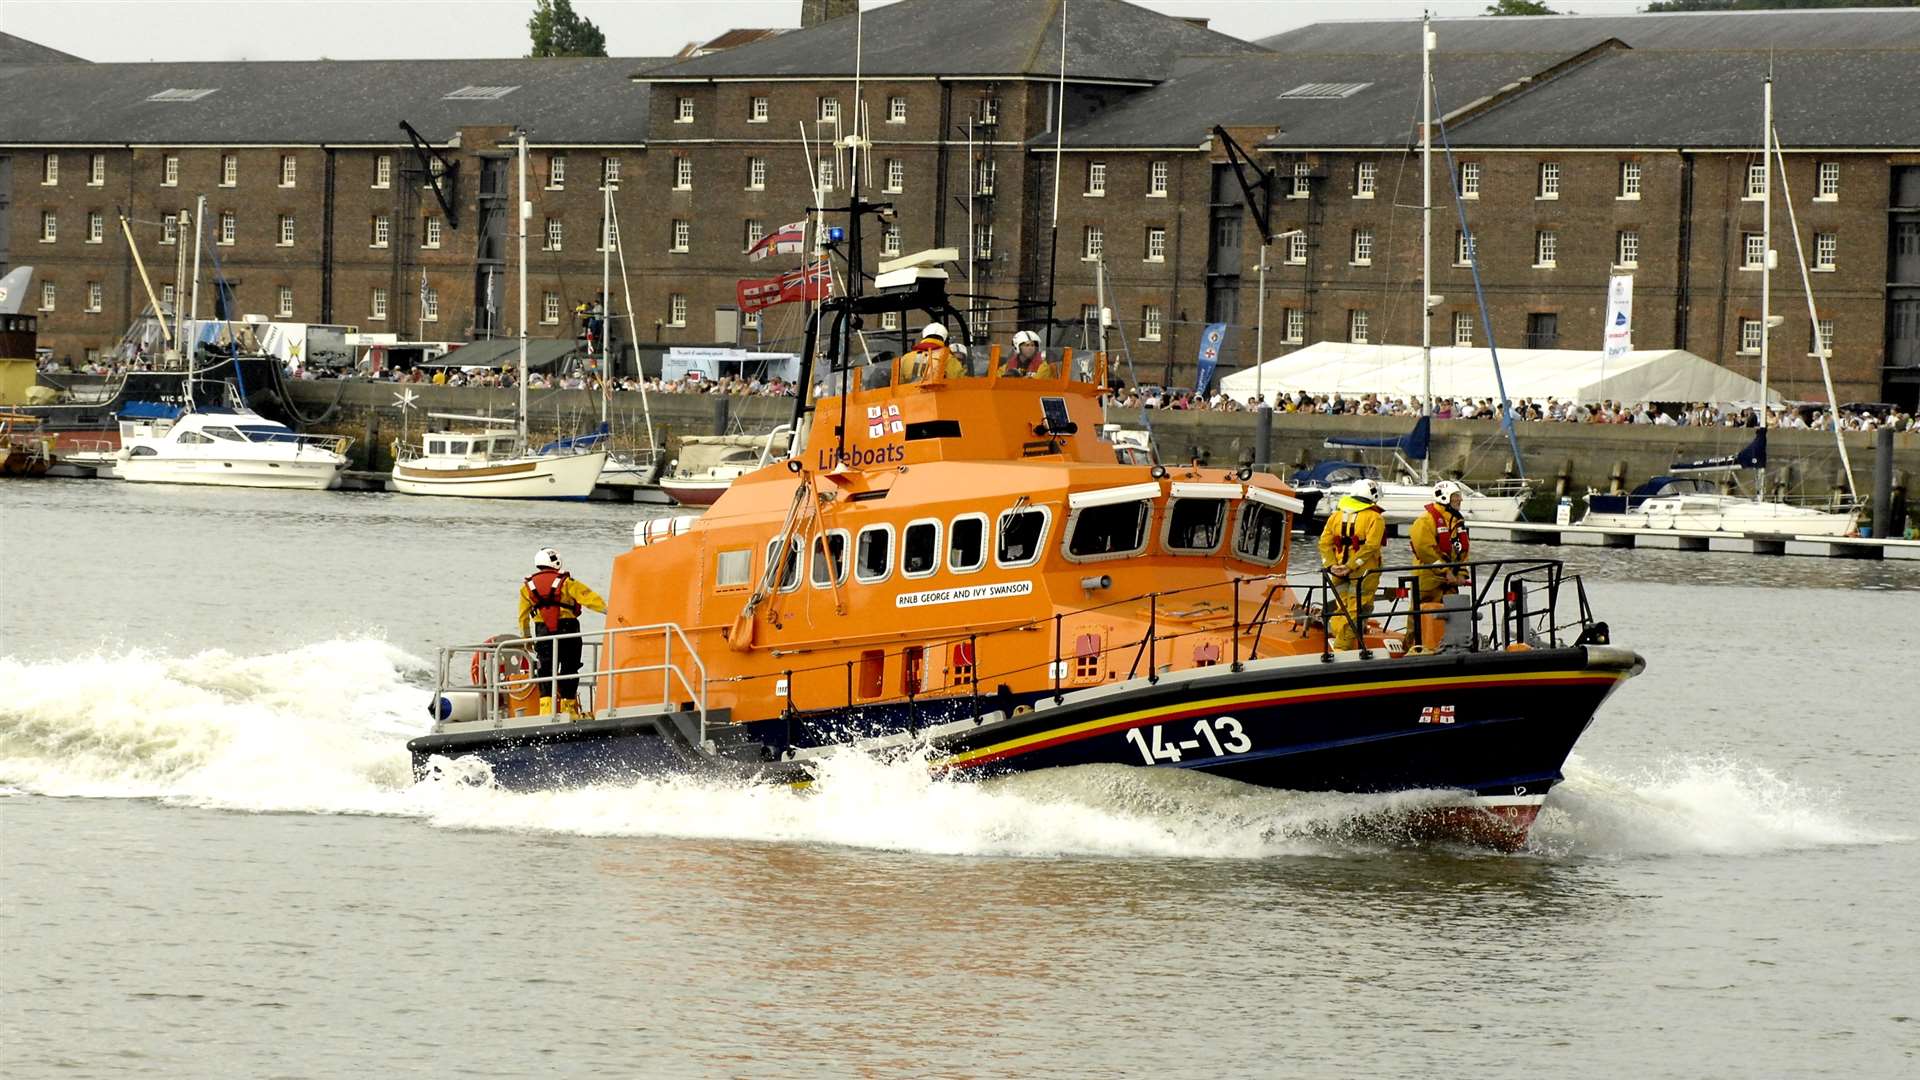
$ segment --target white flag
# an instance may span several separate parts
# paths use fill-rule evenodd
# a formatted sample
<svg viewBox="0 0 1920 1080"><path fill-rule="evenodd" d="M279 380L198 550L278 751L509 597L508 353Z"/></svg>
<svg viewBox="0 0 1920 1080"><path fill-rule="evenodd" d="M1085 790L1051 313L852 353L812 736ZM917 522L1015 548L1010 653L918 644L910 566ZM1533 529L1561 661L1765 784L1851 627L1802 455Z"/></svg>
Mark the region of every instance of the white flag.
<svg viewBox="0 0 1920 1080"><path fill-rule="evenodd" d="M1604 359L1617 360L1631 350L1631 328L1633 275L1612 275L1609 285L1604 334Z"/></svg>

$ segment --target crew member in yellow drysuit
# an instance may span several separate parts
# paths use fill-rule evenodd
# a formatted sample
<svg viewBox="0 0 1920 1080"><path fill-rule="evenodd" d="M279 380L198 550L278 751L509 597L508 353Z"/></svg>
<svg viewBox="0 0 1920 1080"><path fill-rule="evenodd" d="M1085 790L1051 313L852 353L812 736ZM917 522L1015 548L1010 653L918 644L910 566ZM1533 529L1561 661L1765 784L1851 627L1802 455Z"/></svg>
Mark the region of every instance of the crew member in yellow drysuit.
<svg viewBox="0 0 1920 1080"><path fill-rule="evenodd" d="M598 594L566 573L557 551L549 546L536 553L535 571L524 580L520 595L518 622L521 636L539 639L561 636L559 640L535 640L536 679L542 692L541 713L553 712L556 698L560 713L579 718L580 713L577 694L582 655L579 616L585 608L605 614L606 603Z"/></svg>
<svg viewBox="0 0 1920 1080"><path fill-rule="evenodd" d="M1380 573L1386 528L1384 516L1378 506L1380 487L1375 480L1363 479L1355 481L1329 518L1318 543L1322 561L1332 577L1333 594L1329 606L1334 649L1344 650L1362 647L1365 622L1369 616Z"/></svg>
<svg viewBox="0 0 1920 1080"><path fill-rule="evenodd" d="M1410 531L1411 548L1416 563L1430 568L1417 571L1417 578L1422 611L1440 612L1449 597L1470 581L1463 565L1468 559L1470 543L1467 524L1460 512L1465 490L1456 481L1444 480L1435 485L1434 499L1412 523ZM1421 644L1427 651L1439 651L1450 623L1445 613L1421 616Z"/></svg>
<svg viewBox="0 0 1920 1080"><path fill-rule="evenodd" d="M948 379L964 377L967 373L966 364L948 348L948 331L939 323L930 323L923 329L918 343L902 360L906 382L916 382L935 377L940 373Z"/></svg>

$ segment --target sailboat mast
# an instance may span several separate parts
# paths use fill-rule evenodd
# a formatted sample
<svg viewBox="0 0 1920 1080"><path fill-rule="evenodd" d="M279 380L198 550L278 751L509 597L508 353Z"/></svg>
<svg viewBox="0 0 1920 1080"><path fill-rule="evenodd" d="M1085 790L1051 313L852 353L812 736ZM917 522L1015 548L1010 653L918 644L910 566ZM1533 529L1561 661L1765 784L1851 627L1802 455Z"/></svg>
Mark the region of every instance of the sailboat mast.
<svg viewBox="0 0 1920 1080"><path fill-rule="evenodd" d="M1430 416L1433 410L1431 318L1433 303L1431 244L1432 188L1432 106L1431 52L1435 44L1430 15L1423 15L1422 32L1422 204L1421 227L1422 271L1421 337L1422 341L1423 374L1422 416ZM1423 483L1428 479L1428 462L1422 458L1421 475Z"/></svg>
<svg viewBox="0 0 1920 1080"><path fill-rule="evenodd" d="M1770 275L1775 260L1771 242L1771 160L1773 79L1770 69L1763 88L1762 190L1762 264L1759 360L1759 383L1760 387L1759 420L1763 435L1770 423L1770 411L1768 397L1771 319ZM1764 501L1766 476L1763 460L1758 470L1759 474L1755 495L1756 501Z"/></svg>
<svg viewBox="0 0 1920 1080"><path fill-rule="evenodd" d="M1423 16L1422 33L1422 205L1421 226L1422 266L1422 351L1424 375L1421 415L1432 414L1432 363L1431 316L1433 303L1431 245L1432 189L1432 87L1430 57L1435 41L1429 16Z"/></svg>
<svg viewBox="0 0 1920 1080"><path fill-rule="evenodd" d="M524 129L517 132L517 179L519 192L518 205L518 250L519 272L518 299L518 394L517 431L520 449L524 450L528 440L527 406L528 398L527 388L528 370L527 356L528 336L526 321L527 295L527 242L526 231L531 218L531 202L527 197L526 136Z"/></svg>
<svg viewBox="0 0 1920 1080"><path fill-rule="evenodd" d="M1065 85L1067 50L1067 0L1060 0L1061 34L1060 62L1053 121L1056 138L1053 172L1047 304L1045 348L1050 352L1054 344L1053 336L1056 310L1058 232L1059 207L1064 131Z"/></svg>
<svg viewBox="0 0 1920 1080"><path fill-rule="evenodd" d="M198 332L197 325L197 312L200 264L204 226L205 195L196 196L193 224L195 235L187 337L175 343L183 349L185 359L186 383L185 401L187 409L191 411L193 400L193 367L196 357Z"/></svg>
<svg viewBox="0 0 1920 1080"><path fill-rule="evenodd" d="M613 182L607 178L603 167L603 212L601 245L603 253L602 286L600 293L600 333L596 344L598 351L601 388L601 423L609 423L610 401L610 367L607 348L608 329L611 324L610 299L610 263L612 252L611 230L612 224L611 214Z"/></svg>
<svg viewBox="0 0 1920 1080"><path fill-rule="evenodd" d="M976 298L976 277L978 246L976 235L975 212L978 192L979 164L975 159L974 134L974 117L970 115L967 121L967 155L969 176L968 205L968 228L965 248L966 254L968 302L969 309L966 335L970 339L979 328L972 325L974 313L979 309Z"/></svg>

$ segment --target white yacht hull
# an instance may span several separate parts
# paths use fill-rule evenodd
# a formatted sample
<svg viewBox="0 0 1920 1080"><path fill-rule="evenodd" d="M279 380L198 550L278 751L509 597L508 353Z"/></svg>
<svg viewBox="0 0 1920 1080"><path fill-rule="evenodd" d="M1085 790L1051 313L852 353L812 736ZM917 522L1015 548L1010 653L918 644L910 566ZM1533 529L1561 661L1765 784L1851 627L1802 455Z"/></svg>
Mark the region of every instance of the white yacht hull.
<svg viewBox="0 0 1920 1080"><path fill-rule="evenodd" d="M478 498L564 499L583 500L590 496L608 457L603 452L524 457L454 465L395 464L389 483L390 489L402 494Z"/></svg>
<svg viewBox="0 0 1920 1080"><path fill-rule="evenodd" d="M730 477L723 479L663 479L660 484L661 489L676 502L682 505L699 506L712 506L729 489L734 478Z"/></svg>
<svg viewBox="0 0 1920 1080"><path fill-rule="evenodd" d="M123 456L116 464L115 473L127 482L258 488L326 490L337 485L344 460L308 460L275 461L219 458L189 459L154 456Z"/></svg>
<svg viewBox="0 0 1920 1080"><path fill-rule="evenodd" d="M1379 505L1389 524L1402 525L1409 524L1421 515L1433 500L1432 486L1391 483L1381 483L1382 495ZM1506 523L1519 521L1528 496L1526 492L1504 495L1476 493L1464 496L1461 511L1468 523L1479 522ZM1329 510L1338 502L1340 491L1332 491L1323 496L1320 506Z"/></svg>
<svg viewBox="0 0 1920 1080"><path fill-rule="evenodd" d="M1579 524L1602 528L1723 532L1753 535L1798 536L1843 536L1854 530L1853 514L1829 512L1777 503L1755 502L1728 496L1685 496L1651 498L1626 513L1587 513Z"/></svg>

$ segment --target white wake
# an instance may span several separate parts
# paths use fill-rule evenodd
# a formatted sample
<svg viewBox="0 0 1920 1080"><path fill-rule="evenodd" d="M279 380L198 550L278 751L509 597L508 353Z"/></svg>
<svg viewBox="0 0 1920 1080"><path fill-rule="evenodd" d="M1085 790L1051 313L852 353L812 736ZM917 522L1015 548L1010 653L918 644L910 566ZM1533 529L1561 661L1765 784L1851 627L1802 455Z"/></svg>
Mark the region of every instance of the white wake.
<svg viewBox="0 0 1920 1080"><path fill-rule="evenodd" d="M436 827L811 843L944 855L1250 858L1363 851L1397 843L1395 824L1405 811L1444 800L1444 793L1361 796L1276 792L1177 770L1098 766L1027 775L985 784L934 779L918 760L883 762L851 752L830 758L812 791L681 778L545 793L515 793L459 781L413 782L404 741L426 730L427 664L382 641L332 640L281 653L244 657L217 650L178 658L137 651L50 662L0 661L0 797L10 794L146 799L232 811L382 814L413 817ZM1575 758L1535 828L1532 851L1546 858L1745 853L1897 840L1856 822L1836 802L1761 768L1723 760L1678 759L1643 775L1617 775Z"/></svg>

